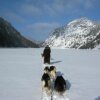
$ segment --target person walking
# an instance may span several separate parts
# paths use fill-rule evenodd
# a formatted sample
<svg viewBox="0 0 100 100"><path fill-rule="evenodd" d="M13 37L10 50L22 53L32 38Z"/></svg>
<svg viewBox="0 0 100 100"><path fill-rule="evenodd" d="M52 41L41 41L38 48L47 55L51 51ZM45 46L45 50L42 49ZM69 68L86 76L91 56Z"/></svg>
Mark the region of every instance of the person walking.
<svg viewBox="0 0 100 100"><path fill-rule="evenodd" d="M44 57L44 65L46 63L50 64L50 55L51 57L50 53L51 55L51 50L49 46L48 45L44 48L43 52L42 57Z"/></svg>

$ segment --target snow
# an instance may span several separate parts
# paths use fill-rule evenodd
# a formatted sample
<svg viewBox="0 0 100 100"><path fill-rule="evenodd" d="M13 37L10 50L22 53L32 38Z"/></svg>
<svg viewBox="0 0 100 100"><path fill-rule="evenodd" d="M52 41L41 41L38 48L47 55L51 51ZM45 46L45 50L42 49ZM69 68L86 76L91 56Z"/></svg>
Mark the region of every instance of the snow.
<svg viewBox="0 0 100 100"><path fill-rule="evenodd" d="M41 57L41 52L42 54L43 49L37 49L30 48L26 49L0 49L0 100L41 100L42 95L41 86L41 78L43 71L43 61ZM52 49L51 64L52 64L56 66L57 72L59 72L63 73L63 77L69 82L69 90L66 91L67 97L70 100L100 100L100 51L98 50L86 50L58 49Z"/></svg>
<svg viewBox="0 0 100 100"><path fill-rule="evenodd" d="M83 24L87 24L88 26L92 26L93 24L93 22L85 17L79 19L77 19L68 23L69 27L71 24L73 27L73 24L79 23L83 21Z"/></svg>
<svg viewBox="0 0 100 100"><path fill-rule="evenodd" d="M93 49L95 50L100 49L100 44Z"/></svg>

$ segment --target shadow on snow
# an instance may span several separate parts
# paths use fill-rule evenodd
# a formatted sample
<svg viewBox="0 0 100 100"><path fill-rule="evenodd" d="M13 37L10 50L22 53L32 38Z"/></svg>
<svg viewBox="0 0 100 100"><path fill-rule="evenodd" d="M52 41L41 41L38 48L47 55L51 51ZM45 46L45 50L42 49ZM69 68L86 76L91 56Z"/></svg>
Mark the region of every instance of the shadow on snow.
<svg viewBox="0 0 100 100"><path fill-rule="evenodd" d="M52 64L59 63L63 61L54 61L49 64Z"/></svg>
<svg viewBox="0 0 100 100"><path fill-rule="evenodd" d="M99 96L94 100L100 100L100 96Z"/></svg>

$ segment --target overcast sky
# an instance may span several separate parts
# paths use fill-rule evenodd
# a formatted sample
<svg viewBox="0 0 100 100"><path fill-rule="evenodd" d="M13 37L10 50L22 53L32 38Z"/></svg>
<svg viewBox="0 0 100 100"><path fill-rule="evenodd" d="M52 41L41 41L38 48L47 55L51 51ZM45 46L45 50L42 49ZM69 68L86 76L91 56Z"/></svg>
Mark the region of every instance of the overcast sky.
<svg viewBox="0 0 100 100"><path fill-rule="evenodd" d="M62 26L75 19L81 18L82 17L86 17L91 20L100 21L100 0L0 0L0 16L4 18L12 24L20 33L29 38L37 40L45 40L52 31L56 28Z"/></svg>

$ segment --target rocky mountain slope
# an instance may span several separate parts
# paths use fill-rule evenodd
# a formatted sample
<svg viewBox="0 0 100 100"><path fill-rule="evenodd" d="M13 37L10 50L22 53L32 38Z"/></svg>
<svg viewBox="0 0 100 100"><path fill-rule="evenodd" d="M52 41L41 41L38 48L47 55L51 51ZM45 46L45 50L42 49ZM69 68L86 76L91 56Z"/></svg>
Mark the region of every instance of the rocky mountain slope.
<svg viewBox="0 0 100 100"><path fill-rule="evenodd" d="M0 47L37 47L39 46L35 43L34 43L31 41L22 36L12 25L2 18L0 16Z"/></svg>
<svg viewBox="0 0 100 100"><path fill-rule="evenodd" d="M77 19L73 21L62 27L55 29L45 41L44 45L43 43L44 47L46 45L48 45L52 47L68 48L86 49L92 49L99 45L100 43L100 23L98 22L94 22L86 18L79 18L81 19Z"/></svg>

